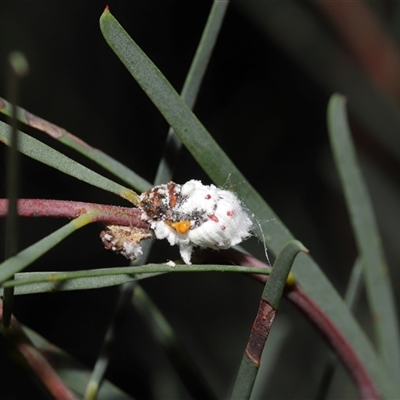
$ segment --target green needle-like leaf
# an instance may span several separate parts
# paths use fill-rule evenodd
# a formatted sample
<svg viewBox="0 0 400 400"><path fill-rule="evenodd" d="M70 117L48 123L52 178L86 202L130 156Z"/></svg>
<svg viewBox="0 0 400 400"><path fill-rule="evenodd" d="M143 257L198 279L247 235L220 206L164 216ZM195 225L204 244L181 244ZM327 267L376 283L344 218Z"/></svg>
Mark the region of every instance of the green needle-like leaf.
<svg viewBox="0 0 400 400"><path fill-rule="evenodd" d="M64 129L39 117L20 107L17 107L17 118L20 122L44 132L53 138L70 147L95 162L130 186L141 192L148 190L152 185L121 163L100 150L91 146ZM0 98L0 112L11 117L11 104L3 98Z"/></svg>
<svg viewBox="0 0 400 400"><path fill-rule="evenodd" d="M184 84L181 96L191 109L194 104L217 37L229 2L214 1L199 45ZM110 349L112 345L115 328L114 324L118 317L117 317L124 309L124 303L127 297L127 292L132 292L134 286L137 289L140 285L132 283L128 285L124 285L120 287L120 296L114 314L113 320L109 326L105 337L103 345L93 370L92 376L88 385L86 399L94 398L108 366ZM182 143L171 127L168 132L163 154L159 163L154 183L154 185L168 182L172 179L182 145ZM205 384L201 378L201 374L194 374L187 379L187 374L182 381L187 383L191 383L188 388L190 394L190 388L195 387L195 392L200 393L203 391L198 388L204 388ZM143 254L139 261L145 263L151 248L152 242L147 242L143 249ZM194 370L189 366L194 362L187 362L185 367L179 370L190 371ZM177 364L183 365L179 357ZM180 352L172 351L176 356ZM176 357L172 357L171 361L176 360ZM140 191L144 191L148 188L144 188ZM212 397L208 395L204 396L208 398ZM169 344L165 346L169 348Z"/></svg>
<svg viewBox="0 0 400 400"><path fill-rule="evenodd" d="M334 95L331 99L328 110L328 122L330 138L335 160L343 186L347 205L349 210L351 220L363 266L367 292L372 314L379 351L387 367L388 373L392 375L393 381L398 383L398 373L400 369L400 340L397 313L388 270L383 251L380 237L370 197L360 169L351 136L346 114L346 101L344 97L339 95Z"/></svg>
<svg viewBox="0 0 400 400"><path fill-rule="evenodd" d="M76 230L89 223L92 222L93 215L88 213L80 216L44 238L0 264L0 283L8 279L16 273L20 271L33 262Z"/></svg>
<svg viewBox="0 0 400 400"><path fill-rule="evenodd" d="M184 84L182 91L181 96L189 108L193 108L205 73L221 28L229 2L229 0L224 1L214 0L211 8L210 13L194 58Z"/></svg>
<svg viewBox="0 0 400 400"><path fill-rule="evenodd" d="M229 4L229 0L223 2L214 0L208 19L189 71L184 83L181 95L182 99L190 109L193 109L202 81L210 60L227 8ZM158 167L155 180L155 185L168 182L172 179L173 174L182 144L180 140L171 127L169 130L163 155Z"/></svg>
<svg viewBox="0 0 400 400"><path fill-rule="evenodd" d="M136 205L137 199L137 194L131 190L98 174L39 141L19 131L19 151L28 156L60 171L85 182L102 189L116 194L126 199ZM0 141L7 145L11 144L10 143L9 126L0 120Z"/></svg>
<svg viewBox="0 0 400 400"><path fill-rule="evenodd" d="M354 312L356 309L358 301L364 286L363 267L361 260L358 258L355 262L352 269L348 282L344 298L350 309Z"/></svg>
<svg viewBox="0 0 400 400"><path fill-rule="evenodd" d="M205 377L193 358L181 342L172 327L156 305L142 288L137 284L134 289L132 300L133 305L144 321L155 342L162 348L181 379L188 392L192 394L194 398L215 399L217 398Z"/></svg>
<svg viewBox="0 0 400 400"><path fill-rule="evenodd" d="M11 124L10 128L11 132L10 145L8 152L7 169L6 167L7 177L7 190L8 204L6 221L5 242L5 259L17 254L18 246L19 231L18 226L18 203L20 179L20 167L18 147L19 143L17 125L17 105L18 100L20 79L28 73L29 69L28 63L24 55L19 52L12 52L9 56L10 73L8 78L9 94L12 100L11 111ZM10 327L13 304L13 290L9 289L4 291L3 302L3 313L2 324L5 328Z"/></svg>
<svg viewBox="0 0 400 400"><path fill-rule="evenodd" d="M24 331L37 348L43 351L46 357L50 359L52 365L62 380L73 390L82 396L84 395L86 386L90 372L87 368L67 353L52 343L49 342L43 337L31 329L24 327ZM102 400L116 399L127 400L132 398L120 389L108 381L104 381L99 391L97 399Z"/></svg>
<svg viewBox="0 0 400 400"><path fill-rule="evenodd" d="M274 264L262 295L262 299L268 302L273 307L277 310L285 287L288 275L293 264L295 258L299 252L308 252L306 248L297 240L294 240L287 243L278 256Z"/></svg>
<svg viewBox="0 0 400 400"><path fill-rule="evenodd" d="M44 272L24 272L16 274L13 280L6 281L4 285L15 286L15 295L21 295L43 293L52 293L62 291L70 291L94 289L120 285L124 283L155 276L162 273L156 273L147 275L120 274L110 271L108 275L81 277L65 277L62 272L56 271L52 273ZM3 288L0 288L0 295L2 295Z"/></svg>
<svg viewBox="0 0 400 400"><path fill-rule="evenodd" d="M232 169L228 168L234 165L223 152L222 164L217 163L216 154L220 155L221 150L215 141L163 75L153 64L113 17L109 11L105 11L100 20L100 24L104 37L126 67L149 97L152 100L179 137L200 164L217 184L222 185L231 174L231 184L234 185L245 180L244 176L236 168Z"/></svg>
<svg viewBox="0 0 400 400"><path fill-rule="evenodd" d="M98 288L116 285L130 281L144 279L164 273L203 272L223 272L246 273L269 274L271 268L259 268L255 271L254 267L226 265L177 265L173 267L165 264L149 264L144 266L118 267L66 272L29 272L17 274L14 279L3 283L2 287L16 287L15 294L25 294L74 290L80 290Z"/></svg>
<svg viewBox="0 0 400 400"><path fill-rule="evenodd" d="M249 399L251 395L258 372L261 360L262 353L275 317L276 309L277 311L286 284L287 278L295 258L300 251L307 251L299 241L294 240L286 244L278 256L271 271L269 278L262 293L260 305L250 334L250 338L244 353L236 381L232 392L231 399Z"/></svg>
<svg viewBox="0 0 400 400"><path fill-rule="evenodd" d="M271 209L240 172L182 100L159 70L148 58L115 19L107 8L100 20L100 25L104 36L110 46L145 92L154 103L199 164L215 183L220 186L224 184L228 176L238 194L257 220L262 221L269 220L266 242L269 249L276 254L286 243L294 238ZM298 281L308 294L334 322L347 338L373 377L384 396L393 398L398 397L399 393L387 373L369 340L349 311L347 307L330 282L324 275L313 260L307 255L300 254L297 258L293 267L293 271Z"/></svg>

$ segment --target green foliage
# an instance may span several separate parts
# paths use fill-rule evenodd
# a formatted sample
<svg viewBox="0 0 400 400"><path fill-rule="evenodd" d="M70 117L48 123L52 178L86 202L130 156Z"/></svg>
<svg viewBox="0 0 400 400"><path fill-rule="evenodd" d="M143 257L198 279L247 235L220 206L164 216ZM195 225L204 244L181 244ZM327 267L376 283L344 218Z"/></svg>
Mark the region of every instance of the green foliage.
<svg viewBox="0 0 400 400"><path fill-rule="evenodd" d="M127 199L133 203L136 199L136 193L98 174L39 141L19 131L19 151L28 156L60 171L99 188L111 192ZM0 121L0 141L8 145L10 144L9 126Z"/></svg>
<svg viewBox="0 0 400 400"><path fill-rule="evenodd" d="M116 21L109 11L105 11L101 19L101 27L107 41L127 68L161 112L196 160L214 182L218 185L222 185L230 173L232 184L242 183L237 188L237 192L257 219L261 220L270 219L274 221L269 227L270 240L265 244L274 252L279 251L286 243L294 238L271 209L249 183L185 104L166 79ZM294 266L293 271L297 279L314 301L320 306L323 311L328 313L337 326L343 331L371 373L379 383L381 390L389 395L393 395L395 391L369 340L329 281L310 257L304 256L298 258Z"/></svg>
<svg viewBox="0 0 400 400"><path fill-rule="evenodd" d="M335 94L330 101L328 112L328 122L330 129L330 137L336 163L344 190L355 237L358 245L359 254L364 270L366 287L369 298L369 302L375 321L374 326L379 352L392 376L393 382L397 382L395 377L400 369L400 343L397 313L395 306L388 269L385 259L372 205L357 159L345 113L345 98Z"/></svg>
<svg viewBox="0 0 400 400"><path fill-rule="evenodd" d="M329 103L328 122L331 144L343 186L365 279L365 283L372 315L376 318L375 333L377 344L376 348L332 283L319 266L309 255L301 254L295 259L292 270L297 284L301 286L323 315L328 315L337 330L349 344L380 395L386 398L397 398L400 392L396 376L400 370L400 345L397 316L391 284L371 203L357 160L348 125L344 99L339 95L334 95ZM272 209L218 144L194 113L192 109L227 7L215 1L203 38L181 95L177 93L171 84L107 9L100 18L100 27L106 41L126 68L164 117L171 128L166 151L179 151L181 142L201 168L216 185L223 186L228 176L236 191L257 221L271 220L266 238L261 230L257 233L259 238L275 256L289 243L293 243L294 237ZM106 268L65 272L20 272L78 229L94 221L97 213L93 210L72 220L68 224L0 264L0 280L3 289L15 287L14 296L43 293L97 289L115 285L132 284L134 295L133 301L147 321L154 336L176 362L177 370L182 359L190 366L190 360L165 318L138 284L140 280L157 277L163 274L213 272L238 272L248 274L254 272L254 267L235 265L204 264L189 266L161 264L148 264L139 266ZM23 132L19 132L19 150L24 154L98 188L111 192L137 205L138 198L135 192L98 174ZM54 366L57 372L70 388L80 396L106 398L128 396L108 382L102 383L109 359L101 359L100 373L89 381L86 371L65 353L56 348L51 351L62 361ZM57 139L94 161L135 189L146 191L150 185L146 180L106 154L95 150L69 134L64 134ZM288 260L283 262L285 268L274 268L262 299L277 308L283 293L285 281L295 256L303 247L296 241ZM257 370L245 358L235 384L234 398L250 397ZM196 367L188 373L193 380L198 373L198 393L206 393L209 398L217 397L209 387L207 381ZM161 161L156 180L172 179L172 169L164 157ZM0 121L0 141L8 145L10 141L9 126ZM41 347L49 346L44 339L28 329L28 336ZM19 108L18 119L28 125L34 126L26 117L27 111ZM257 275L270 274L270 268L258 268ZM3 101L2 113L10 115L9 106ZM278 257L276 262L280 265L282 259Z"/></svg>

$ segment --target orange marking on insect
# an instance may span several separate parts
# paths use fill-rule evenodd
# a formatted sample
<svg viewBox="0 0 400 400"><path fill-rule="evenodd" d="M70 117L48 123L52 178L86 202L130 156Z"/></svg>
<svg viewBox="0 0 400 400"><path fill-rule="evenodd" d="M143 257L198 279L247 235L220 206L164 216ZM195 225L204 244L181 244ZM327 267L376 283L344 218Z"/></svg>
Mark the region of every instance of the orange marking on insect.
<svg viewBox="0 0 400 400"><path fill-rule="evenodd" d="M190 229L191 225L190 221L186 220L183 221L175 222L170 225L179 233L184 234Z"/></svg>

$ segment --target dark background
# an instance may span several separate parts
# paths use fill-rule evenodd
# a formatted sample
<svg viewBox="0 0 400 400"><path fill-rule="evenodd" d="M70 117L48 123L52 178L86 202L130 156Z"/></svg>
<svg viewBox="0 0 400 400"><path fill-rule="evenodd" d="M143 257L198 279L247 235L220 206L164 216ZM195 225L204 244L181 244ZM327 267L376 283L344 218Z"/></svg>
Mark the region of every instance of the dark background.
<svg viewBox="0 0 400 400"><path fill-rule="evenodd" d="M347 95L355 90L348 82L348 93L339 67L349 62L363 76L352 55L344 46L331 24L313 2L257 2L232 0L194 111L213 136L299 240L303 242L339 291L343 292L357 252L329 148L326 124L326 107L331 94L338 90ZM16 49L25 53L30 65L30 75L23 81L19 104L31 112L62 127L122 162L149 181L153 181L169 126L107 45L100 32L98 20L107 3L99 1L2 1L0 5L0 95L7 98L6 65L8 52ZM257 307L262 287L245 277L210 274L175 275L148 280L143 284L195 356L221 398L229 394ZM156 1L111 1L107 2L115 17L179 91L182 85L202 32L212 2ZM117 288L99 290L19 297L15 299L15 314L18 319L90 366L94 364L118 294ZM309 398L315 396L328 350L303 319L285 303L276 322L276 355L270 350L269 373L264 398ZM128 310L107 377L136 398L155 398L159 385L168 393L178 393L183 399L187 396L181 387L173 388L174 373L133 310ZM376 207L390 264L394 266L400 257L395 241L399 218L398 158L377 140L360 119L352 118L353 130ZM21 197L64 199L126 205L122 200L33 161L22 157ZM89 226L74 234L31 266L30 270L68 270L126 265L126 259L103 250L99 238L100 226ZM63 221L25 220L21 222L21 249L26 247L62 225ZM1 384L13 398L23 398L26 390L38 390L7 365L2 367ZM194 178L209 182L187 151L183 149L174 180L181 183ZM313 47L315 32L300 27L307 19L325 41L319 44L328 51L332 43L343 52L332 56L336 63L323 70L318 57L324 53ZM104 175L110 176L94 164L39 133L24 127L23 131L31 134ZM372 10L385 25L394 28L399 7L383 2ZM150 260L158 262L177 257L177 251L164 244L156 244ZM347 377L341 377L332 396L351 397L355 394ZM1 146L1 197L5 197L6 150ZM263 246L254 240L249 245L263 259ZM268 221L261 221L264 230L268 233ZM265 19L259 14L260 7L264 7Z"/></svg>

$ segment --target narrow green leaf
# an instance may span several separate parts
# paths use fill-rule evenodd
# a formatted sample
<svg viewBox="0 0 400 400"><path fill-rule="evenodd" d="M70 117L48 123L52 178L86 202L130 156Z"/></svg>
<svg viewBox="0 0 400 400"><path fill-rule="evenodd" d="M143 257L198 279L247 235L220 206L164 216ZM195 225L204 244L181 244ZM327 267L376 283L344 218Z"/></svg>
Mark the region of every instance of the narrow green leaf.
<svg viewBox="0 0 400 400"><path fill-rule="evenodd" d="M242 360L232 393L231 399L250 399L258 372L264 347L267 340L283 293L290 270L296 256L300 251L307 252L307 249L298 241L294 240L287 243L279 254L272 269L263 291L257 315L253 324L249 340L243 355Z"/></svg>
<svg viewBox="0 0 400 400"><path fill-rule="evenodd" d="M214 1L211 11L199 45L184 84L182 92L182 97L187 104L192 108L197 97L201 82L208 64L228 3L228 1L224 2ZM132 284L121 285L119 298L114 313L113 319L108 327L101 350L94 366L92 375L87 387L85 399L95 398L98 389L108 366L115 329L114 325L120 313L124 312L126 299L128 293L132 296L133 287L138 288L138 283L130 283ZM180 140L170 127L168 134L163 154L159 163L154 183L154 185L169 182L172 178L175 169L182 144ZM193 382L200 382L195 385L193 383L188 387L189 393L191 387L195 386L195 393L204 393L206 398L211 398L203 387L207 387L201 378L201 374L197 374L193 371L194 373L186 379L181 380L186 383ZM145 263L151 248L152 242L148 241L145 246L142 246L143 254L137 262L141 263ZM185 371L192 371L191 365L195 365L192 360L186 363ZM178 356L178 365L184 365ZM181 354L177 351L172 352L176 355ZM144 188L140 191L144 192L148 188ZM173 363L177 357L173 357L172 362ZM164 339L160 343L166 343Z"/></svg>
<svg viewBox="0 0 400 400"><path fill-rule="evenodd" d="M363 288L364 284L363 267L362 262L358 257L352 269L347 286L346 291L344 298L346 303L353 312L356 310L357 304Z"/></svg>
<svg viewBox="0 0 400 400"><path fill-rule="evenodd" d="M255 273L254 267L226 265L180 265L172 266L164 264L149 264L143 266L117 267L66 272L31 272L16 274L15 279L3 283L2 287L16 287L15 294L25 294L71 290L80 290L98 288L115 285L135 280L145 279L163 273L204 272L223 272L246 273ZM271 268L257 268L257 274L269 274ZM27 285L26 289L23 288Z"/></svg>
<svg viewBox="0 0 400 400"><path fill-rule="evenodd" d="M182 100L187 104L188 108L193 109L200 87L202 81L210 60L211 56L213 50L223 22L226 11L230 1L214 1L210 11L208 19L187 76L181 94ZM155 185L168 182L172 179L173 174L181 147L182 143L171 127L166 140L166 144L163 155L158 167L155 180Z"/></svg>
<svg viewBox="0 0 400 400"><path fill-rule="evenodd" d="M298 240L294 240L287 243L279 254L272 269L268 280L266 284L262 295L262 299L268 302L273 307L277 310L285 287L288 275L292 267L295 258L299 252L307 252L307 250Z"/></svg>
<svg viewBox="0 0 400 400"><path fill-rule="evenodd" d="M112 357L114 352L114 346L120 332L121 324L121 320L126 319L126 306L130 304L132 296L133 288L135 286L135 282L129 282L131 283L121 285L119 288L119 296L113 312L112 318L107 328L100 351L99 352L89 380L85 392L84 400L93 400L97 399L98 393L102 386L102 383Z"/></svg>
<svg viewBox="0 0 400 400"><path fill-rule="evenodd" d="M19 91L20 79L28 74L29 68L28 62L23 54L19 52L12 52L9 56L9 63L10 71L8 79L8 87L9 95L12 100L11 113L11 124L10 129L11 133L10 144L8 151L8 155L6 172L6 182L8 202L5 236L5 258L8 258L16 254L18 250L19 236L18 202L20 182L20 161L18 149L19 137L17 126L17 106ZM6 329L10 326L13 304L13 288L4 291L3 302L3 313L2 324Z"/></svg>
<svg viewBox="0 0 400 400"><path fill-rule="evenodd" d="M245 400L250 398L254 386L254 382L257 375L258 367L247 355L246 352L243 355L240 367L230 399L233 400Z"/></svg>
<svg viewBox="0 0 400 400"><path fill-rule="evenodd" d="M0 283L8 279L16 273L20 271L33 262L76 230L92 221L93 216L88 213L80 216L44 238L0 264Z"/></svg>
<svg viewBox="0 0 400 400"><path fill-rule="evenodd" d="M204 75L206 71L214 48L229 4L229 0L224 1L214 0L209 14L208 19L195 55L182 90L181 97L188 107L192 109L195 103Z"/></svg>
<svg viewBox="0 0 400 400"><path fill-rule="evenodd" d="M262 198L249 183L189 109L159 70L148 58L115 19L107 9L100 18L100 25L105 39L132 75L157 107L196 160L204 170L217 185L222 186L228 177L238 194L257 220L262 221L269 220L266 244L275 254L289 241L293 239L292 235ZM330 315L335 324L347 338L373 377L384 396L395 398L399 395L368 338L350 313L348 308L330 282L325 276L314 261L308 256L301 254L297 257L293 267L293 271L298 281L312 299L320 306L322 311Z"/></svg>
<svg viewBox="0 0 400 400"><path fill-rule="evenodd" d="M105 275L103 276L81 277L76 278L72 277L68 279L59 279L58 275L63 274L55 270L50 276L48 272L25 272L16 274L13 280L6 281L7 284L14 285L15 289L14 295L21 295L43 293L52 293L64 291L70 291L95 289L119 285L136 280L149 277L144 275L116 274ZM0 297L2 294L4 288L0 288ZM148 275L152 276L158 275L161 273L156 273ZM50 277L53 276L53 281Z"/></svg>
<svg viewBox="0 0 400 400"><path fill-rule="evenodd" d="M19 131L19 151L24 154L75 178L107 191L114 193L126 199L136 205L137 199L137 194L131 190L98 174L39 141ZM11 144L10 143L9 126L0 120L0 141L7 145Z"/></svg>
<svg viewBox="0 0 400 400"><path fill-rule="evenodd" d="M77 151L96 163L120 179L128 185L141 193L147 191L152 185L136 173L126 166L100 150L92 147L85 143L68 132L67 132L57 140Z"/></svg>
<svg viewBox="0 0 400 400"><path fill-rule="evenodd" d="M48 341L30 328L24 327L24 331L35 346L43 351L47 358L51 360L52 365L66 385L79 394L83 396L90 372L86 367L64 351ZM120 389L108 381L104 381L99 391L97 399L99 400L120 399L130 399L132 398Z"/></svg>
<svg viewBox="0 0 400 400"><path fill-rule="evenodd" d="M53 138L70 147L95 162L130 186L140 192L144 192L151 187L150 183L145 180L133 171L121 163L100 150L92 147L79 138L62 128L39 117L20 107L17 107L17 119L24 124L39 130L47 134ZM11 116L11 104L5 99L0 97L0 112L7 116Z"/></svg>
<svg viewBox="0 0 400 400"><path fill-rule="evenodd" d="M351 139L351 135L346 114L346 101L344 97L336 94L331 99L328 110L328 125L332 149L343 187L353 229L364 269L367 294L372 313L376 337L379 351L394 382L398 383L398 371L400 371L400 338L398 321L388 268L385 259L371 200L358 163L355 149Z"/></svg>
<svg viewBox="0 0 400 400"><path fill-rule="evenodd" d="M139 285L135 285L132 300L133 305L144 321L150 333L157 344L162 348L188 391L195 398L210 399L216 399L217 397L202 372L193 358L179 339L168 321L144 290Z"/></svg>
<svg viewBox="0 0 400 400"><path fill-rule="evenodd" d="M230 169L233 164L224 152L221 165L216 160L216 155L220 156L220 149L215 141L162 74L154 65L109 12L105 11L100 20L100 24L104 37L126 67L149 97L155 104L168 122L189 150L214 181L223 184L230 175L232 185L245 181L244 177L236 168Z"/></svg>
<svg viewBox="0 0 400 400"><path fill-rule="evenodd" d="M354 313L356 309L357 303L364 285L363 268L361 260L358 258L353 266L351 274L347 286L344 299L350 310ZM317 392L316 399L325 399L330 388L338 365L338 359L332 352L328 357L328 359L324 367L319 386Z"/></svg>

